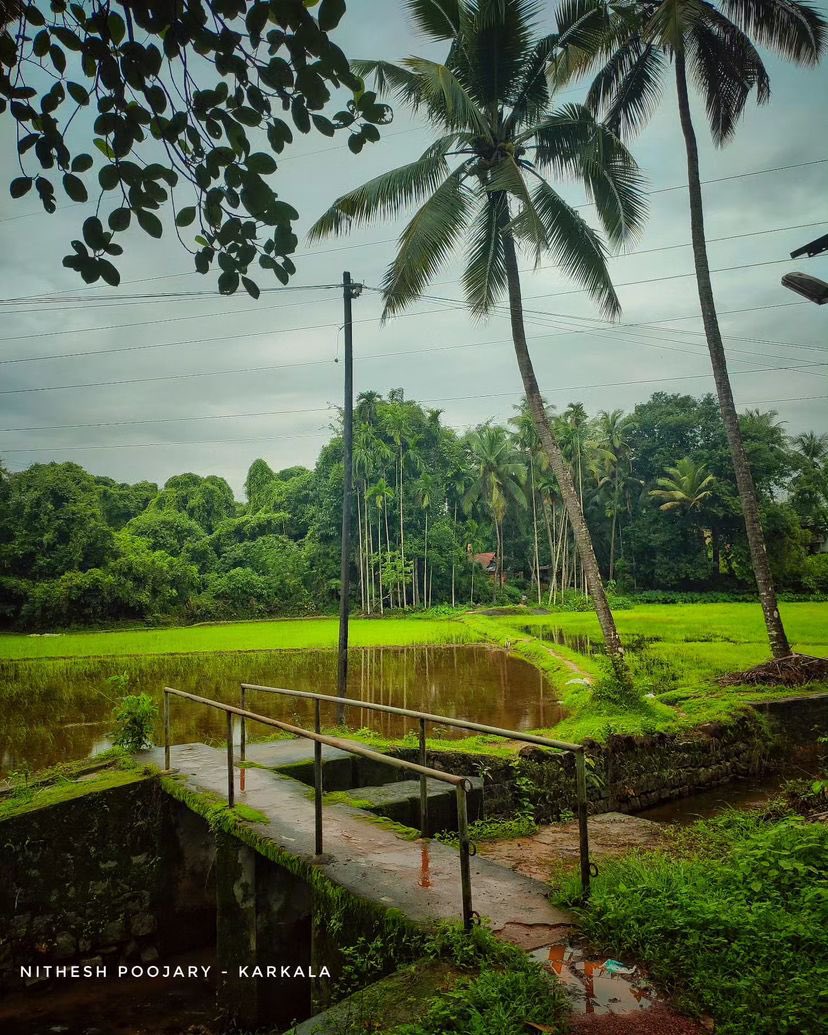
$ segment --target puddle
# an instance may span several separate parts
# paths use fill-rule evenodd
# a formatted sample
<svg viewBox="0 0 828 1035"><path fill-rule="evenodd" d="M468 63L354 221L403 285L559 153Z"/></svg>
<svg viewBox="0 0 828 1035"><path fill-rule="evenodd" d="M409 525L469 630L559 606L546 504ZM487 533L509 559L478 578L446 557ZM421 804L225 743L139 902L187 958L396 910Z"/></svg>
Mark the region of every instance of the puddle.
<svg viewBox="0 0 828 1035"><path fill-rule="evenodd" d="M421 854L420 871L418 881L418 886L425 888L429 888L432 886L430 874L430 861L429 846L428 842L424 841L421 844Z"/></svg>
<svg viewBox="0 0 828 1035"><path fill-rule="evenodd" d="M585 655L599 655L605 653L603 640L599 638L594 638L584 634L576 634L557 627L540 625L525 625L520 630L543 641L558 644ZM631 652L642 651L651 643L660 641L661 637L639 634L628 634L623 637L625 649Z"/></svg>
<svg viewBox="0 0 828 1035"><path fill-rule="evenodd" d="M555 974L572 996L574 1014L627 1014L647 1009L656 1002L655 992L639 967L628 967L618 961L606 957L589 960L578 946L554 944L533 950L530 955Z"/></svg>

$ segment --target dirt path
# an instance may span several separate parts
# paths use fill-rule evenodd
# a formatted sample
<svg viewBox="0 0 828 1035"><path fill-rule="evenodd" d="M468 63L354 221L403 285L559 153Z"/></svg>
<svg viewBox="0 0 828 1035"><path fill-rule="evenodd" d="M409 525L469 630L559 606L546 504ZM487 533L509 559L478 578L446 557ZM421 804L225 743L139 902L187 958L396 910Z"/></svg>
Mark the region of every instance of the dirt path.
<svg viewBox="0 0 828 1035"><path fill-rule="evenodd" d="M569 823L545 825L536 834L525 838L479 843L478 853L533 879L544 881L563 864L576 863L579 857L579 837L577 820ZM664 840L660 824L621 813L607 813L589 818L590 857L593 861L607 857L620 855L635 849L644 850L659 847Z"/></svg>

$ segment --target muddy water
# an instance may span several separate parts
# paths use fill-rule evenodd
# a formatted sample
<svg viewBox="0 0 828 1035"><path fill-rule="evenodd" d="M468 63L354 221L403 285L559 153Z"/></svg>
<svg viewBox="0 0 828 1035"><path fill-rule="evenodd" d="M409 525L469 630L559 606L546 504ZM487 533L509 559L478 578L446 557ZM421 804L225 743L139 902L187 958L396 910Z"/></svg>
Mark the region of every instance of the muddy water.
<svg viewBox="0 0 828 1035"><path fill-rule="evenodd" d="M661 823L684 825L712 817L729 808L746 809L762 805L778 794L782 785L791 780L805 779L812 780L825 771L824 748L820 744L813 742L802 744L789 744L786 761L771 772L751 777L737 779L723 785L641 811L637 814L640 818Z"/></svg>
<svg viewBox="0 0 828 1035"><path fill-rule="evenodd" d="M90 755L110 746L111 712L121 690L118 681L132 693L146 692L159 701L163 685L237 704L240 681L334 694L336 678L336 656L334 651L281 651L14 662L0 662L0 773L45 766ZM498 650L480 646L456 646L352 649L348 687L353 697L522 730L554 725L563 714L550 686L535 668ZM173 742L215 742L225 738L225 716L214 710L177 700L172 707ZM312 722L312 702L259 694L251 695L248 706L270 716L307 725ZM355 708L349 710L348 723L352 728L369 727L390 736L404 735L416 721ZM462 731L432 728L432 736L462 736ZM323 723L335 723L334 706L323 707Z"/></svg>

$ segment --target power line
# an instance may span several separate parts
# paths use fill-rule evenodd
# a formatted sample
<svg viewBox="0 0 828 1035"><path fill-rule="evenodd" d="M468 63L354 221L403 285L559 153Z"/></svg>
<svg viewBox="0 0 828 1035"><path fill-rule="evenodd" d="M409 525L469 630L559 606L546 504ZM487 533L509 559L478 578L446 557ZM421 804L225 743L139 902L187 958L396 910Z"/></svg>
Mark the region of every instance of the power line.
<svg viewBox="0 0 828 1035"><path fill-rule="evenodd" d="M187 440L174 440L140 443L122 443L88 444L61 446L21 447L4 448L3 453L42 452L69 451L83 451L89 449L155 448L176 445L223 445L249 443L266 441L273 442L275 435L241 439ZM279 441L283 441L315 437L321 432L327 430L323 427L315 431L285 436L278 436Z"/></svg>
<svg viewBox="0 0 828 1035"><path fill-rule="evenodd" d="M67 430L74 429L131 426L161 423L177 423L209 420L234 419L245 417L252 417L300 414L322 412L332 412L332 406L272 411L257 411L234 414L202 415L183 417L171 417L123 420L117 421L80 423L71 424L9 428L0 428L0 433L27 432L45 430Z"/></svg>
<svg viewBox="0 0 828 1035"><path fill-rule="evenodd" d="M192 372L173 375L71 385L45 386L0 391L0 394L20 394L91 387L101 387L208 376L217 376L224 373L237 373L258 372L307 366L327 365L331 360L315 360L245 368L238 368L225 371ZM126 351L137 351L196 343L203 344L218 341L330 327L334 324L319 324L283 329L186 340L177 342L101 350L96 350L93 354L108 354ZM461 345L428 347L389 353L380 353L361 356L356 360L394 358L400 356L431 351L450 351L460 348L477 347L511 341L511 339L500 339L492 342L476 343L465 343ZM792 306L810 304L804 301L720 311L720 315L726 315ZM685 317L673 317L647 324L622 324L618 327L649 326L670 320L697 319L697 315ZM450 306L446 309L430 310L424 313L407 313L398 318L424 315L459 308ZM562 334L590 333L590 327L565 330ZM535 311L540 316L558 316L567 319L574 318L567 315ZM531 335L530 340L556 335ZM492 314L505 319L508 314L499 312ZM79 353L47 358L68 358ZM373 319L354 321L354 323L373 322ZM596 330L615 330L611 327Z"/></svg>
<svg viewBox="0 0 828 1035"><path fill-rule="evenodd" d="M98 301L101 296L87 296L67 297L70 292L54 292L41 295L23 296L0 300L0 306L19 303L25 301L44 303L62 303L50 307L51 311L63 311L63 303L78 303L66 306L66 310L128 306L151 300L185 300L189 298L202 298L219 299L228 297L213 291L193 291L124 295ZM826 220L809 223L770 228L744 233L727 235L708 239L709 244L795 230L809 229L825 225ZM610 262L635 256L693 247L691 241L642 249L638 249L610 256ZM561 262L521 268L520 273L534 273L542 270L563 268ZM350 247L354 251L378 244L395 243L396 239L392 238ZM431 286L439 286L461 282L461 277L448 280L434 281ZM169 279L165 275L125 282L132 283ZM16 315L43 311L38 308L6 312ZM266 288L261 288L262 293L279 292L285 288ZM194 271L190 273L169 275L175 277L196 275ZM336 285L317 285L317 287L340 288ZM298 289L310 288L314 285L298 285ZM294 258L313 253L295 253ZM349 246L344 246L336 251L349 250ZM85 288L72 289L80 292Z"/></svg>
<svg viewBox="0 0 828 1035"><path fill-rule="evenodd" d="M194 314L119 324L9 336L0 338L0 342L55 336L76 333L86 333L212 318L250 312L260 312L280 308L289 308L309 304L304 302L263 307L250 307L225 313ZM0 361L0 363L15 363L51 359L69 358L113 351L134 351L147 346L133 346L110 350L91 350L75 353L67 353L33 357L19 357ZM721 273L792 262L788 258L712 269L710 273ZM694 272L686 273L619 283L615 287L631 286L696 276ZM467 308L465 300L424 294L419 297L423 301L452 303L449 308ZM551 293L547 292L523 296L527 300L586 293L588 289L580 288ZM289 331L318 328L337 324L323 324L283 329L274 329L271 333L285 333ZM424 313L414 314L396 314L395 319L416 315L428 315ZM382 289L365 285L370 290L382 294ZM374 318L364 318L354 323L373 322ZM335 300L323 299L314 301L326 302ZM430 312L439 312L445 310L433 310Z"/></svg>
<svg viewBox="0 0 828 1035"><path fill-rule="evenodd" d="M700 181L702 185L725 182L743 178L794 170L828 162L828 157L794 164L767 169L753 170ZM396 237L354 246L345 245L325 250L313 250L302 253L297 253L292 257L311 257L322 254L365 247L371 247L388 243L395 243ZM687 188L686 183L645 191L648 196ZM148 278L139 278L127 283L138 283L161 279L194 275L196 271L189 273L173 274ZM8 217L0 222L41 214L38 211L18 216ZM0 305L4 301L17 301L28 300L26 295L20 298L9 300L0 300ZM592 203L588 202L574 207L579 208L590 207ZM682 245L669 247L685 247ZM796 229L793 227L781 229ZM28 296L30 298L43 296ZM724 240L733 238L720 238ZM803 228L811 224L805 224Z"/></svg>

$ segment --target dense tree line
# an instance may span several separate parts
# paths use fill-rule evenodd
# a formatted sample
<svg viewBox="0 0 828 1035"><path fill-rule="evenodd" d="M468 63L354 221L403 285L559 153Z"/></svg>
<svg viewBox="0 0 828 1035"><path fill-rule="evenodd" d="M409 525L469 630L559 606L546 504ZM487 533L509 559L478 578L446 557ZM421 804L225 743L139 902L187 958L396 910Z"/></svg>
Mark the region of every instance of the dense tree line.
<svg viewBox="0 0 828 1035"><path fill-rule="evenodd" d="M342 469L341 437L334 433L311 470L299 466L275 471L261 458L250 466L241 503L223 478L186 473L170 478L162 488L150 482L127 484L91 474L74 463L38 464L0 480L0 613L7 626L44 628L126 619L191 621L322 612L334 609L338 591ZM507 424L485 423L461 436L445 425L438 410L425 409L396 390L384 398L372 391L360 395L355 412L353 606L366 613L498 599L558 603L585 589L584 575L560 494L537 439L534 423L524 404ZM578 402L549 415L570 466L605 579L619 592L655 589L743 591L752 589L750 561L725 434L715 399L657 393L628 414L616 409L590 417ZM817 552L828 533L828 436L809 433L790 438L773 411L749 410L739 417L760 501L774 576L782 588L797 592L828 592L828 554ZM490 573L475 557L494 552Z"/></svg>

